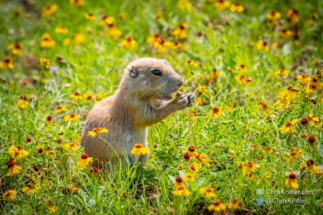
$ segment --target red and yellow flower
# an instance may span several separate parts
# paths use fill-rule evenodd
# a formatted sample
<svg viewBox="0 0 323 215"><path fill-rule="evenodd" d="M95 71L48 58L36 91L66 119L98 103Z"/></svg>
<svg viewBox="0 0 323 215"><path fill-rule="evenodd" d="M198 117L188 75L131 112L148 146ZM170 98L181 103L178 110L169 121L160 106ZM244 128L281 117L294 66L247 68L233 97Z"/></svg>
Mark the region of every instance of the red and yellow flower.
<svg viewBox="0 0 323 215"><path fill-rule="evenodd" d="M55 110L55 111L52 112L55 113L59 113L63 111L67 111L66 107L64 106L66 105L58 105Z"/></svg>
<svg viewBox="0 0 323 215"><path fill-rule="evenodd" d="M67 28L63 26L58 26L55 28L55 32L57 33L61 33L64 34L68 33L68 28Z"/></svg>
<svg viewBox="0 0 323 215"><path fill-rule="evenodd" d="M77 115L73 113L69 113L71 114L67 114L64 118L65 122L69 120L74 121L78 121L80 116L81 115Z"/></svg>
<svg viewBox="0 0 323 215"><path fill-rule="evenodd" d="M273 74L277 75L279 74L286 75L286 77L289 73L289 70L285 69L279 69Z"/></svg>
<svg viewBox="0 0 323 215"><path fill-rule="evenodd" d="M275 21L276 20L280 19L281 18L281 14L275 10L272 10L266 15L267 19Z"/></svg>
<svg viewBox="0 0 323 215"><path fill-rule="evenodd" d="M15 161L27 156L28 156L29 152L28 152L24 150L23 149L21 146L11 146L8 150L9 154L10 152L12 156L11 156L14 160L12 161L16 162Z"/></svg>
<svg viewBox="0 0 323 215"><path fill-rule="evenodd" d="M299 13L297 9L290 9L289 11L288 9L287 16L288 20L294 23L298 23L299 21Z"/></svg>
<svg viewBox="0 0 323 215"><path fill-rule="evenodd" d="M84 98L79 94L81 93L75 92L69 96L72 98L75 98L76 100L80 99L81 100Z"/></svg>
<svg viewBox="0 0 323 215"><path fill-rule="evenodd" d="M8 69L14 69L15 67L11 58L12 57L6 56L5 55L4 60L3 62L0 62L0 68L7 70Z"/></svg>
<svg viewBox="0 0 323 215"><path fill-rule="evenodd" d="M172 192L174 193L172 194L181 196L186 195L190 195L190 191L189 191L184 187L186 186L181 185L179 186L177 186L175 191Z"/></svg>
<svg viewBox="0 0 323 215"><path fill-rule="evenodd" d="M215 4L214 5L217 9L222 10L229 7L231 3L229 1L221 0L217 0Z"/></svg>
<svg viewBox="0 0 323 215"><path fill-rule="evenodd" d="M85 14L85 18L88 20L95 20L96 19L95 15L91 14Z"/></svg>
<svg viewBox="0 0 323 215"><path fill-rule="evenodd" d="M214 194L214 189L211 187L207 187L203 188L199 188L201 189L199 190L201 195L204 195L205 193L206 198L210 198L215 197L215 198L217 197L215 193Z"/></svg>
<svg viewBox="0 0 323 215"><path fill-rule="evenodd" d="M181 10L190 9L192 6L191 2L190 2L187 0L178 0L178 5Z"/></svg>
<svg viewBox="0 0 323 215"><path fill-rule="evenodd" d="M299 185L297 182L296 178L296 174L294 172L290 172L288 178L285 183L288 188L291 188L296 189L300 186Z"/></svg>
<svg viewBox="0 0 323 215"><path fill-rule="evenodd" d="M139 143L136 143L132 150L131 149L131 154L133 154L139 156L141 154L145 155L146 154L149 152L149 148L145 147L143 147L143 145Z"/></svg>
<svg viewBox="0 0 323 215"><path fill-rule="evenodd" d="M209 114L210 118L214 119L216 115L218 118L223 112L223 110L218 107L216 107L212 108L209 112Z"/></svg>
<svg viewBox="0 0 323 215"><path fill-rule="evenodd" d="M219 199L216 199L212 204L207 207L209 211L213 211L217 212L224 211L226 209L226 205L222 203L221 203Z"/></svg>
<svg viewBox="0 0 323 215"><path fill-rule="evenodd" d="M119 39L119 38L122 34L122 32L118 29L116 27L113 23L108 25L107 36L113 38L115 40Z"/></svg>
<svg viewBox="0 0 323 215"><path fill-rule="evenodd" d="M53 13L57 11L58 7L55 3L54 5L49 5L42 8L42 16L45 17L49 16Z"/></svg>
<svg viewBox="0 0 323 215"><path fill-rule="evenodd" d="M182 39L187 37L187 31L188 25L186 23L182 23L173 31L172 35L176 38L178 38L178 37Z"/></svg>
<svg viewBox="0 0 323 215"><path fill-rule="evenodd" d="M68 142L70 143L66 143L64 146L66 147L64 148L68 150L73 149L75 151L76 151L80 148L79 147L76 143L72 142Z"/></svg>
<svg viewBox="0 0 323 215"><path fill-rule="evenodd" d="M15 42L17 43L11 44L8 46L8 49L12 50L12 54L16 56L17 56L20 54L21 48L21 44L19 42Z"/></svg>
<svg viewBox="0 0 323 215"><path fill-rule="evenodd" d="M207 155L204 153L199 154L201 155L197 155L195 160L194 163L195 166L200 168L202 167L202 163L209 167L210 165L209 161L210 162L211 161L210 157L204 157Z"/></svg>
<svg viewBox="0 0 323 215"><path fill-rule="evenodd" d="M238 3L234 3L236 4L232 4L230 8L231 11L234 12L243 12L244 8L243 6Z"/></svg>
<svg viewBox="0 0 323 215"><path fill-rule="evenodd" d="M292 133L296 133L296 129L292 126L298 122L298 119L293 119L295 120L285 122L283 126L279 128L279 130L281 133L285 133L290 131Z"/></svg>
<svg viewBox="0 0 323 215"><path fill-rule="evenodd" d="M245 164L247 165L243 168L243 176L247 178L251 177L252 174L256 168L255 164L253 162L249 161Z"/></svg>
<svg viewBox="0 0 323 215"><path fill-rule="evenodd" d="M85 153L84 152L81 156L81 160L76 164L83 169L86 168L90 161L93 160L93 157L87 157L89 156Z"/></svg>
<svg viewBox="0 0 323 215"><path fill-rule="evenodd" d="M105 128L97 127L92 130L94 131L88 131L88 136L96 137L94 136L98 133L108 133L109 131L104 127Z"/></svg>
<svg viewBox="0 0 323 215"><path fill-rule="evenodd" d="M7 201L9 202L11 198L12 201L15 197L17 193L17 191L15 190L8 189L6 190L5 191L3 195L3 200Z"/></svg>
<svg viewBox="0 0 323 215"><path fill-rule="evenodd" d="M129 36L128 36L124 39L126 40L124 40L120 43L121 47L125 46L127 48L134 48L136 44L136 42L133 37Z"/></svg>
<svg viewBox="0 0 323 215"><path fill-rule="evenodd" d="M55 45L55 41L53 40L52 39L50 35L51 34L46 33L42 35L41 40L40 46L44 48L48 48L56 46Z"/></svg>
<svg viewBox="0 0 323 215"><path fill-rule="evenodd" d="M269 51L269 47L267 42L262 40L259 40L257 44L257 49L260 49L258 50L263 49L267 52Z"/></svg>
<svg viewBox="0 0 323 215"><path fill-rule="evenodd" d="M14 164L16 163L10 160L8 162L7 160L7 164L6 162L8 169L8 171L6 175L9 176L14 176L15 174L19 174L19 170L22 169L22 168Z"/></svg>

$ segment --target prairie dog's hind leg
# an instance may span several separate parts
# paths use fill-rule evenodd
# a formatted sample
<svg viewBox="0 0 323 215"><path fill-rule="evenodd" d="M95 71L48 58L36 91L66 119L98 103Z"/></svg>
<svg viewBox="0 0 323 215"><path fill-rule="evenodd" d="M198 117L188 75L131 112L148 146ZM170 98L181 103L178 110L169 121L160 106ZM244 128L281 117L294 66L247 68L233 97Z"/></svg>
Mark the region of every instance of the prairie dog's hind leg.
<svg viewBox="0 0 323 215"><path fill-rule="evenodd" d="M150 152L149 154L149 152L144 155L141 154L139 157L139 161L141 164L141 165L145 166L146 163L149 157Z"/></svg>

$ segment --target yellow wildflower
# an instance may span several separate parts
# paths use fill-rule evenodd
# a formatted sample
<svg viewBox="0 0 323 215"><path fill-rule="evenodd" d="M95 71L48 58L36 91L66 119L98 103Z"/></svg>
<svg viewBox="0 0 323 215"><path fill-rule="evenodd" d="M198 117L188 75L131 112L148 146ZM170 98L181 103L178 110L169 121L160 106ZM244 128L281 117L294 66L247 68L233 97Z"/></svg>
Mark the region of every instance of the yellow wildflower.
<svg viewBox="0 0 323 215"><path fill-rule="evenodd" d="M214 119L216 115L218 117L223 113L222 109L219 108L219 107L216 107L212 108L209 112L209 114L210 118Z"/></svg>
<svg viewBox="0 0 323 215"><path fill-rule="evenodd" d="M65 122L69 120L74 121L78 121L80 116L81 115L77 115L73 113L69 114L67 114L64 118Z"/></svg>
<svg viewBox="0 0 323 215"><path fill-rule="evenodd" d="M81 93L75 92L69 96L72 98L75 98L76 100L80 99L80 100L84 98L79 94Z"/></svg>
<svg viewBox="0 0 323 215"><path fill-rule="evenodd" d="M29 195L29 193L34 193L40 188L35 184L33 184L29 183L26 187L22 188L22 192L26 194L27 195Z"/></svg>
<svg viewBox="0 0 323 215"><path fill-rule="evenodd" d="M280 36L286 39L287 39L294 34L293 33L293 32L285 28L284 28L277 34Z"/></svg>
<svg viewBox="0 0 323 215"><path fill-rule="evenodd" d="M8 150L8 152L12 154L12 158L14 159L14 163L17 159L18 160L24 157L28 156L29 152L28 152L24 150L23 149L21 146L11 146Z"/></svg>
<svg viewBox="0 0 323 215"><path fill-rule="evenodd" d="M198 92L203 94L207 92L207 90L206 86L199 84L198 87Z"/></svg>
<svg viewBox="0 0 323 215"><path fill-rule="evenodd" d="M105 128L97 127L92 130L94 131L88 131L88 137L89 135L93 137L98 133L108 133L109 131L104 127Z"/></svg>
<svg viewBox="0 0 323 215"><path fill-rule="evenodd" d="M55 28L55 32L57 33L61 33L64 34L68 33L68 29L66 27L62 26L58 26Z"/></svg>
<svg viewBox="0 0 323 215"><path fill-rule="evenodd" d="M257 49L264 49L267 53L269 50L269 48L268 43L262 40L259 40L257 44Z"/></svg>
<svg viewBox="0 0 323 215"><path fill-rule="evenodd" d="M132 150L131 149L131 154L133 154L139 156L141 154L145 155L145 154L149 152L149 149L147 147L143 147L143 145L139 143L136 143Z"/></svg>
<svg viewBox="0 0 323 215"><path fill-rule="evenodd" d="M12 50L12 54L16 56L17 56L20 54L21 48L21 44L19 42L15 42L17 43L11 44L8 46L9 47L7 48Z"/></svg>
<svg viewBox="0 0 323 215"><path fill-rule="evenodd" d="M185 65L193 65L197 67L198 67L198 64L193 61L195 60L190 60L186 62Z"/></svg>
<svg viewBox="0 0 323 215"><path fill-rule="evenodd" d="M85 14L85 18L89 20L94 20L97 18L92 14Z"/></svg>
<svg viewBox="0 0 323 215"><path fill-rule="evenodd" d="M221 10L222 10L230 6L231 3L229 1L221 0L217 0L217 1L214 6L218 9Z"/></svg>
<svg viewBox="0 0 323 215"><path fill-rule="evenodd" d="M294 23L298 23L299 21L299 14L297 9L290 9L289 11L288 9L287 16L288 20Z"/></svg>
<svg viewBox="0 0 323 215"><path fill-rule="evenodd" d="M194 182L195 180L194 174L192 173L185 173L183 176L184 180L188 182Z"/></svg>
<svg viewBox="0 0 323 215"><path fill-rule="evenodd" d="M67 143L64 145L67 150L72 149L76 151L80 148L79 147L76 143L72 142L68 142L70 143Z"/></svg>
<svg viewBox="0 0 323 215"><path fill-rule="evenodd" d="M54 5L49 5L42 8L42 16L45 17L49 16L53 13L57 11L58 7L55 3Z"/></svg>
<svg viewBox="0 0 323 215"><path fill-rule="evenodd" d="M190 191L186 190L185 186L182 185L175 188L177 189L174 191L173 192L174 195L180 195L181 196L186 195L190 195Z"/></svg>
<svg viewBox="0 0 323 215"><path fill-rule="evenodd" d="M237 76L236 75L235 79L240 85L244 83L248 84L249 83L248 78L249 77L247 77L242 74L241 74Z"/></svg>
<svg viewBox="0 0 323 215"><path fill-rule="evenodd" d="M212 204L207 207L209 211L214 211L218 212L223 211L226 209L226 205L222 203L217 199L212 203Z"/></svg>
<svg viewBox="0 0 323 215"><path fill-rule="evenodd" d="M107 35L108 37L112 37L115 40L119 39L120 35L121 37L122 32L118 29L117 29L113 23L108 25Z"/></svg>
<svg viewBox="0 0 323 215"><path fill-rule="evenodd" d="M189 27L188 26L186 23L181 23L174 31L172 34L175 38L182 38L182 39L187 37L187 30L185 30Z"/></svg>
<svg viewBox="0 0 323 215"><path fill-rule="evenodd" d="M179 0L178 3L178 5L181 10L189 9L193 6L192 5L188 0Z"/></svg>
<svg viewBox="0 0 323 215"><path fill-rule="evenodd" d="M95 97L97 98L95 98L97 102L100 102L102 100L103 96L107 95L102 92L101 92Z"/></svg>
<svg viewBox="0 0 323 215"><path fill-rule="evenodd" d="M90 92L88 93L87 93L83 95L84 100L85 104L86 102L90 102L93 98L94 97L94 93Z"/></svg>
<svg viewBox="0 0 323 215"><path fill-rule="evenodd" d="M53 40L52 39L50 35L51 34L46 33L42 35L41 40L40 46L44 48L48 48L56 46L55 45L55 41Z"/></svg>
<svg viewBox="0 0 323 215"><path fill-rule="evenodd" d="M198 155L198 152L197 154L195 146L192 145L187 148L189 149L182 152L187 153L189 153L192 157L196 155Z"/></svg>
<svg viewBox="0 0 323 215"><path fill-rule="evenodd" d="M6 190L5 191L3 195L3 198L4 200L9 202L11 198L13 200L15 197L17 193L17 191L15 190L8 189Z"/></svg>
<svg viewBox="0 0 323 215"><path fill-rule="evenodd" d="M121 46L123 47L124 46L127 48L134 48L136 44L136 42L133 37L129 36L127 36L126 39L121 42Z"/></svg>
<svg viewBox="0 0 323 215"><path fill-rule="evenodd" d="M246 66L243 64L241 64L236 68L242 72L247 72Z"/></svg>
<svg viewBox="0 0 323 215"><path fill-rule="evenodd" d="M4 60L3 62L0 62L0 68L7 70L8 68L10 69L14 69L15 67L11 58L12 57L6 56L5 55Z"/></svg>
<svg viewBox="0 0 323 215"><path fill-rule="evenodd" d="M289 74L289 70L284 69L280 69L278 70L273 74L277 75L280 74L284 75L288 75Z"/></svg>
<svg viewBox="0 0 323 215"><path fill-rule="evenodd" d="M203 195L205 194L206 198L210 198L215 197L215 198L217 197L215 193L214 192L214 191L212 187L206 187L204 188L200 188L200 192L202 196Z"/></svg>
<svg viewBox="0 0 323 215"><path fill-rule="evenodd" d="M280 129L279 127L279 131L282 133L285 133L290 131L292 133L296 133L296 129L292 126L299 121L297 120L299 119L293 119L295 120L285 122L283 126Z"/></svg>
<svg viewBox="0 0 323 215"><path fill-rule="evenodd" d="M209 168L210 164L211 163L209 163L211 159L210 158L210 157L203 158L207 155L205 153L201 153L201 154L196 156L196 158L194 162L194 165L200 168L201 168L203 162L206 166L208 166Z"/></svg>
<svg viewBox="0 0 323 215"><path fill-rule="evenodd" d="M238 3L234 3L236 4L232 4L230 8L231 11L234 12L242 12L244 9L244 7Z"/></svg>
<svg viewBox="0 0 323 215"><path fill-rule="evenodd" d="M232 199L231 202L230 202L228 207L231 209L237 209L243 206L243 202L240 200L236 199Z"/></svg>
<svg viewBox="0 0 323 215"><path fill-rule="evenodd" d="M243 176L246 177L251 177L252 174L256 168L256 167L253 162L249 161L250 162L247 162L245 167L243 169Z"/></svg>
<svg viewBox="0 0 323 215"><path fill-rule="evenodd" d="M296 176L294 172L290 172L289 176L288 177L288 178L285 183L288 188L292 188L297 189L299 186L296 180Z"/></svg>
<svg viewBox="0 0 323 215"><path fill-rule="evenodd" d="M15 176L13 175L18 174L20 169L22 169L22 168L16 165L15 164L13 161L9 160L8 162L7 160L7 164L6 162L8 169L8 171L6 175L9 176Z"/></svg>
<svg viewBox="0 0 323 215"><path fill-rule="evenodd" d="M109 24L107 25L112 24L113 24L115 20L115 18L111 16L109 16L106 14L102 14L101 17L102 19L97 23L101 26L105 24Z"/></svg>
<svg viewBox="0 0 323 215"><path fill-rule="evenodd" d="M281 14L275 10L272 10L266 15L267 19L275 21L276 20L280 19L281 18Z"/></svg>
<svg viewBox="0 0 323 215"><path fill-rule="evenodd" d="M18 99L17 102L17 107L22 110L23 110L27 107L28 103L28 102L22 99Z"/></svg>
<svg viewBox="0 0 323 215"><path fill-rule="evenodd" d="M60 106L62 105L58 105L55 110L56 111L51 112L54 113L59 113L63 111L67 111L66 107L64 105Z"/></svg>
<svg viewBox="0 0 323 215"><path fill-rule="evenodd" d="M84 5L84 1L82 0L70 0L70 4L72 4L80 7Z"/></svg>
<svg viewBox="0 0 323 215"><path fill-rule="evenodd" d="M94 157L87 157L89 156L85 153L84 152L81 156L81 160L76 164L83 169L86 168L89 163L93 158Z"/></svg>

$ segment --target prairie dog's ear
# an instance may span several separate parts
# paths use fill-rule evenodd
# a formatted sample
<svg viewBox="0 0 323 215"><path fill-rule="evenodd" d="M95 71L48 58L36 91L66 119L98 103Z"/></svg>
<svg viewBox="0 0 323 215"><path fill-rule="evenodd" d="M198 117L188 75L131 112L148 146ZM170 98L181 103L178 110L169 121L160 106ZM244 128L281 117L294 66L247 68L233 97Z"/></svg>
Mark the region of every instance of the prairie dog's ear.
<svg viewBox="0 0 323 215"><path fill-rule="evenodd" d="M135 67L134 65L129 68L129 73L130 77L135 78L137 78L139 76L139 72L136 67L136 65Z"/></svg>
<svg viewBox="0 0 323 215"><path fill-rule="evenodd" d="M160 59L158 60L162 61L162 63L166 65L171 66L171 64L169 63L170 62L165 59Z"/></svg>

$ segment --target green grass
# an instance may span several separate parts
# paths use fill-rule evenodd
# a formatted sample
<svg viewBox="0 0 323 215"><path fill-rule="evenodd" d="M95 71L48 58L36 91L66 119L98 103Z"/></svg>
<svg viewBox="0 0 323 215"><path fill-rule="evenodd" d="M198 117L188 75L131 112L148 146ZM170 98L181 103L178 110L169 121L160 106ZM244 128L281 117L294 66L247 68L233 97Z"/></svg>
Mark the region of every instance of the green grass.
<svg viewBox="0 0 323 215"><path fill-rule="evenodd" d="M293 190L284 184L290 171L301 171L301 162L313 160L315 165L322 169L323 160L322 126L301 125L300 120L311 113L323 120L322 91L309 94L296 77L306 72L310 78L317 75L319 83L323 82L316 72L321 68L323 45L322 19L323 5L322 1L238 1L245 8L242 13L231 12L229 7L223 10L216 9L213 2L191 0L192 8L181 10L176 1L93 1L85 0L84 7L78 7L66 1L27 1L10 0L0 2L0 63L5 56L11 56L15 69L0 69L0 213L5 214L49 214L48 196L57 209L57 214L211 214L207 208L216 198L208 199L200 194L200 188L211 186L220 201L228 206L233 198L244 202L238 210L226 209L227 214L323 214L322 170L315 174L307 167L296 179L299 185L298 191L315 191L306 195L275 195L263 194L266 200L275 198L279 201L300 199L302 203L277 203L256 205L256 189ZM116 91L124 69L130 61L142 57L166 58L177 73L185 79L184 93L192 92L202 101L185 110L177 112L161 122L150 127L148 139L151 154L145 167L139 165L113 174L100 170L97 176L89 172L90 165L84 170L76 165L85 149L70 152L64 148L64 144L77 141L88 112L95 103L95 98L88 103L70 98L70 94L78 92L82 95L91 91L96 95L103 91L106 98ZM198 153L205 153L210 159L210 166L203 165L195 177L195 182L184 182L191 195L182 197L173 195L175 178L189 172L187 166L195 160L186 161L183 156L190 145L194 145ZM166 48L165 53L159 53L146 39L158 33L168 41L179 41L185 45L185 50ZM11 159L10 146L19 146L30 153L14 163L23 168L15 176L7 176L8 168L6 162ZM123 33L116 41L105 34L109 25L98 26L102 13L115 17L114 25ZM277 102L279 93L291 86L299 89L298 95L289 97L289 104L278 107ZM237 165L240 161L245 166L249 160L256 165L252 179L245 178ZM187 23L187 38L175 39L171 33L183 22ZM76 46L64 44L64 39L72 37L76 33L82 33L86 40ZM270 24L266 16L273 8L282 14L275 28ZM40 48L41 38L44 33L49 33L56 44L51 48ZM295 125L296 133L282 133L278 130L288 121L300 119ZM33 175L40 180L36 183L39 188L35 193L25 194L21 190L33 181ZM297 8L301 20L297 23L291 23L286 16L288 9ZM42 7L53 4L58 4L58 10L47 17L41 17ZM119 46L126 36L132 36L137 43L134 49ZM17 107L17 100L25 93L28 98L28 105L23 111ZM21 45L20 56L15 56L7 47L18 41ZM40 65L39 58L49 59L52 66L59 67L57 72ZM250 83L240 85L234 78L240 74L253 78ZM220 117L210 118L208 114L213 107L220 107L224 112ZM302 151L303 155L291 163L289 151L295 148ZM14 200L6 201L2 197L7 189L17 190ZM64 121L64 116L70 113L81 114L78 122ZM258 40L265 40L269 46L269 52L257 49ZM268 114L258 110L257 105L260 101L270 106ZM285 27L294 33L288 38L283 38L278 34ZM59 34L54 31L58 25L68 28L68 34ZM68 194L62 192L71 184L80 190ZM53 113L57 105L66 105L67 112ZM287 76L273 74L280 68L290 70ZM317 139L312 147L307 138L312 134ZM87 13L95 14L96 20L84 19ZM46 116L52 116L54 124L45 124ZM243 73L236 68L242 63L248 69ZM188 60L194 60L199 66L184 65ZM199 84L206 87L207 91L201 94L198 89ZM264 146L273 149L272 153L263 153ZM212 77L212 68L217 68L218 76ZM45 153L51 150L56 151L56 157ZM13 14L14 9L20 9L20 17ZM43 154L36 152L38 146L43 148ZM156 19L156 12L161 12L162 18ZM301 139L300 133L305 133L309 136ZM124 20L118 17L121 12L125 14ZM27 137L32 138L32 143L25 142ZM300 38L293 38L297 31ZM29 81L29 85L24 84L22 80ZM183 169L177 169L183 163Z"/></svg>

